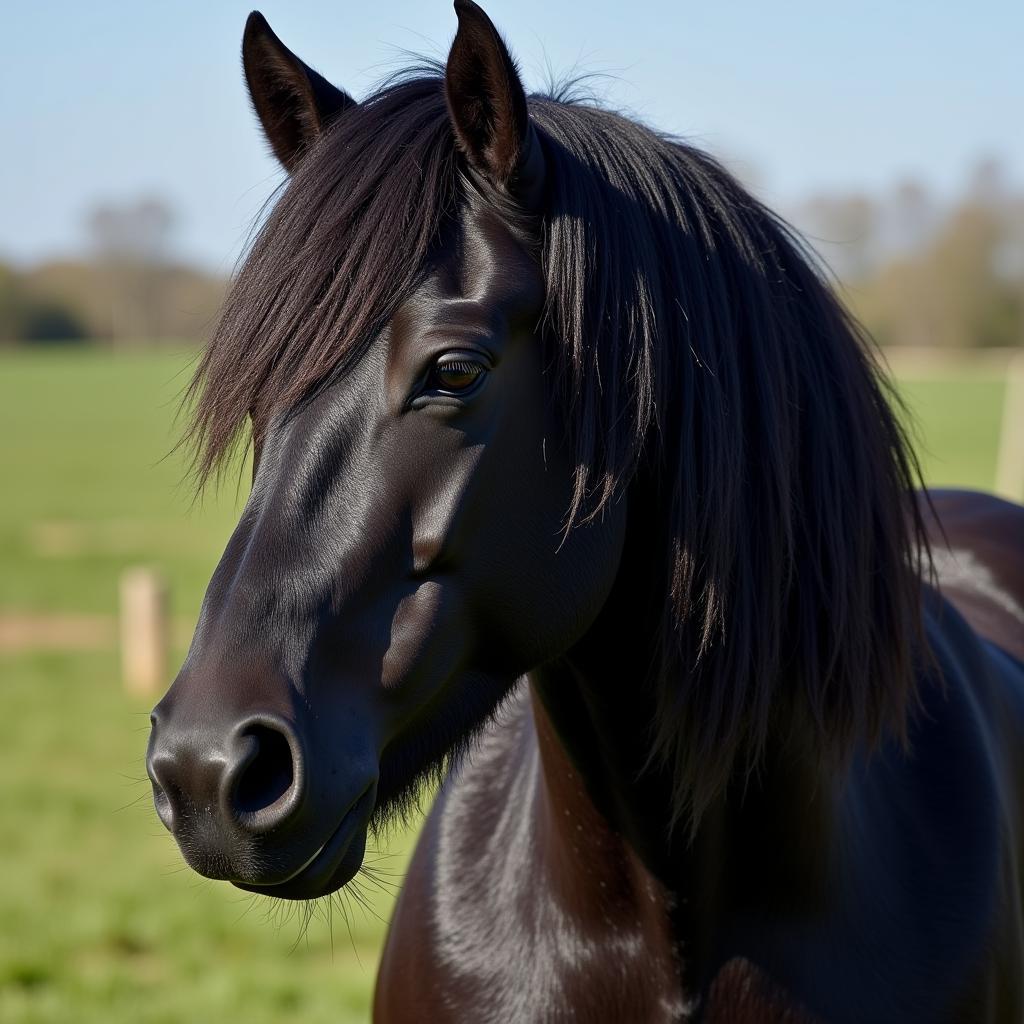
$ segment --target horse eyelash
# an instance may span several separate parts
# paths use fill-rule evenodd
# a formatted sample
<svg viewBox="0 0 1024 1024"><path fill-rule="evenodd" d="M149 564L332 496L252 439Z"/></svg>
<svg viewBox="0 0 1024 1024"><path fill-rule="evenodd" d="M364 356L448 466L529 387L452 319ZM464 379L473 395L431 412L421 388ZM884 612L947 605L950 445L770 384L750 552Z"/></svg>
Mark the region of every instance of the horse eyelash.
<svg viewBox="0 0 1024 1024"><path fill-rule="evenodd" d="M486 368L479 362L474 360L455 360L451 361L440 361L435 364L434 370L455 370L461 372L471 372L478 375L484 372Z"/></svg>

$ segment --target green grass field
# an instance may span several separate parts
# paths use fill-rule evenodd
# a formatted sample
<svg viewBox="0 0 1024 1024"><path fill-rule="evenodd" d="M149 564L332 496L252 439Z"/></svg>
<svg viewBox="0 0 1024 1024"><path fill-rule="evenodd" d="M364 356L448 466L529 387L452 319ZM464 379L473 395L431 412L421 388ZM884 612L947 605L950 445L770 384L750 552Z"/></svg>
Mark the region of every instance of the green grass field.
<svg viewBox="0 0 1024 1024"><path fill-rule="evenodd" d="M162 1022L242 1020L254 1024L292 1019L308 1022L365 1022L384 924L358 906L350 907L348 927L337 910L329 921L267 921L267 907L224 884L205 882L186 870L151 808L142 762L146 740L148 703L127 699L121 691L115 650L0 653L0 863L0 1022ZM117 356L96 352L58 351L0 356L0 621L5 614L114 614L119 573L127 564L158 564L173 584L173 614L187 624L194 621L208 575L234 521L240 498L233 485L193 506L180 457L165 455L173 445L176 398L187 378L188 358L178 355ZM961 370L954 376L925 376L901 381L901 389L918 419L919 450L929 483L991 487L1004 386L996 372ZM377 867L399 873L405 862L410 840L403 836ZM374 913L386 919L391 897L370 887L366 892Z"/></svg>

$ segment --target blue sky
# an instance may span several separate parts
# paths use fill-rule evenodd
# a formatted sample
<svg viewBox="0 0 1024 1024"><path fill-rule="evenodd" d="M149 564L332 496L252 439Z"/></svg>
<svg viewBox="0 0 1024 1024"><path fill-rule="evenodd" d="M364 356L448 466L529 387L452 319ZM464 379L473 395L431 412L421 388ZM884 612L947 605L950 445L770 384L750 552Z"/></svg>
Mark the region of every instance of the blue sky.
<svg viewBox="0 0 1024 1024"><path fill-rule="evenodd" d="M600 87L610 103L724 156L770 203L784 207L808 192L883 188L912 175L941 193L953 193L979 156L998 156L1018 181L1024 173L1024 4L1014 0L860 3L632 0L490 0L486 8L520 60L528 86L542 84L546 67L604 73ZM96 202L157 194L168 198L181 214L176 243L182 254L228 270L261 204L280 179L247 106L237 53L248 4L225 0L180 0L174 4L15 2L6 7L0 42L0 119L4 141L0 172L0 259L33 260L82 246L84 213ZM285 42L311 65L359 97L400 62L402 49L440 57L454 34L455 16L447 0L400 0L384 4L267 0L260 8Z"/></svg>

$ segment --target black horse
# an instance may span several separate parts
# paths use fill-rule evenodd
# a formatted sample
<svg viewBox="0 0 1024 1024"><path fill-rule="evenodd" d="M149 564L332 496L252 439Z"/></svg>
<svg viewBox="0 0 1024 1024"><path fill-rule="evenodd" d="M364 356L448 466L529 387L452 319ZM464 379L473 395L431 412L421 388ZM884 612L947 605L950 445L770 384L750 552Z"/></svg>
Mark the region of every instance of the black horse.
<svg viewBox="0 0 1024 1024"><path fill-rule="evenodd" d="M258 893L303 900L336 891L360 870L366 836L403 812L425 784L444 777L393 920L376 991L379 1021L649 1021L1018 1022L1022 1019L1024 803L1024 510L978 495L915 495L916 469L867 346L790 231L705 154L570 96L525 96L511 57L486 15L469 0L456 0L459 28L445 68L416 69L358 104L307 67L253 13L243 43L253 105L290 180L239 273L193 385L198 471L207 479L247 435L257 464L250 499L211 582L187 663L154 714L148 761L158 812L195 870Z"/></svg>

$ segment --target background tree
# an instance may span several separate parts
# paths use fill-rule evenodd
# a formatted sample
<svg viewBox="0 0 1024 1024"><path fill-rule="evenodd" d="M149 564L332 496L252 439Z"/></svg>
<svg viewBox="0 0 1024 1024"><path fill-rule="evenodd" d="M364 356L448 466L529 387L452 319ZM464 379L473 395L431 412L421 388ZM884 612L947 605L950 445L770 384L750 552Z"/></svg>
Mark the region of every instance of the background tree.
<svg viewBox="0 0 1024 1024"><path fill-rule="evenodd" d="M166 335L164 294L161 280L167 265L170 241L176 218L168 203L156 197L148 197L129 204L104 204L96 206L87 217L87 226L97 263L103 269L110 308L110 334L115 343L124 344L141 340L152 344Z"/></svg>

